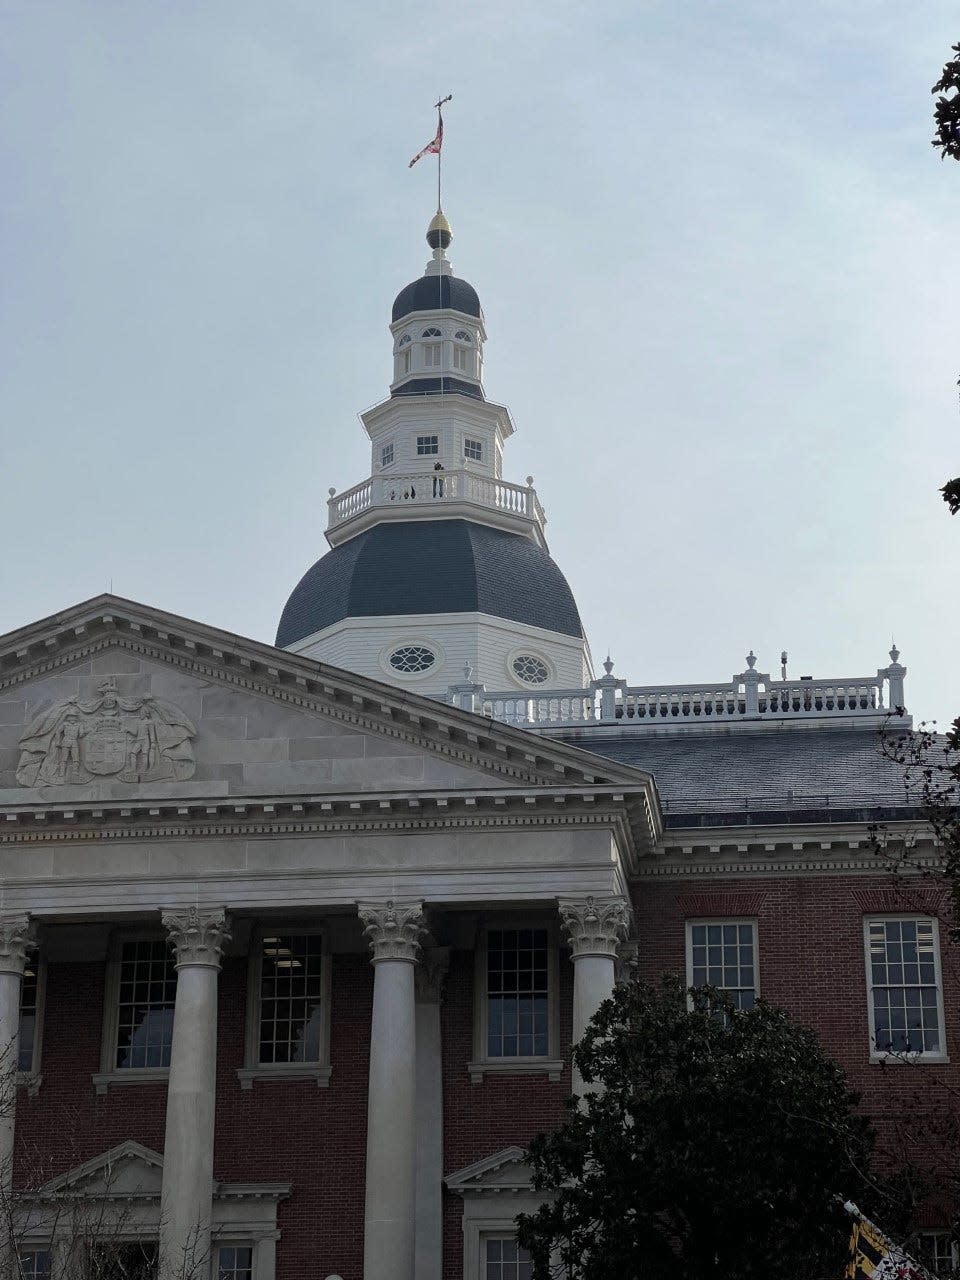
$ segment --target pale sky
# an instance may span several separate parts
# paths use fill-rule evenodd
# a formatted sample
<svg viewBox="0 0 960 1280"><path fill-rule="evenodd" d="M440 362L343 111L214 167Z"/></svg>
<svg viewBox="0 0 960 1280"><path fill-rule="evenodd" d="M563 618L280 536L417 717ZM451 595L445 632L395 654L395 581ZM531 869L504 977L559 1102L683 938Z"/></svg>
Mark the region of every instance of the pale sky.
<svg viewBox="0 0 960 1280"><path fill-rule="evenodd" d="M310 0L0 0L0 631L10 630L106 590L271 643L284 599L323 550L328 486L345 489L367 476L370 451L356 414L384 396L391 374L389 308L396 291L422 273L429 252L422 236L435 204L435 161L406 162L433 134L432 102L450 91L443 169L454 269L478 288L487 321L485 392L510 407L518 430L504 458L507 478L533 476L548 514L551 551L573 587L598 665L608 649L630 683L727 680L753 646L765 671L788 649L791 675L863 676L886 664L892 635L908 668L907 705L918 719L960 715L960 517L951 520L936 489L958 470L960 165L936 158L930 89L960 32L956 0L641 0L334 3Z"/></svg>

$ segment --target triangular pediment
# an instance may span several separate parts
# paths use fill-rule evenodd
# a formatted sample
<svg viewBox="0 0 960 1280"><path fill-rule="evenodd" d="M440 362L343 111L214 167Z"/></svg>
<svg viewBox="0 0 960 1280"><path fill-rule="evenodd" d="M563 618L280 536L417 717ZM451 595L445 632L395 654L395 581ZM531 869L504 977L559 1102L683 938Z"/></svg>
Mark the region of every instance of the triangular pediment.
<svg viewBox="0 0 960 1280"><path fill-rule="evenodd" d="M531 1173L525 1151L518 1146L509 1146L446 1177L445 1182L448 1189L461 1196L514 1191L528 1191L531 1186Z"/></svg>
<svg viewBox="0 0 960 1280"><path fill-rule="evenodd" d="M59 1194L72 1194L94 1197L124 1198L129 1197L159 1197L162 1179L163 1158L160 1154L134 1141L126 1141L47 1182L40 1190L41 1198Z"/></svg>
<svg viewBox="0 0 960 1280"><path fill-rule="evenodd" d="M652 779L640 771L409 692L133 602L104 595L0 638L0 746L20 749L13 772L0 778L0 803L138 798L160 800L260 796L491 791L514 788L617 788L638 801L652 836L660 814Z"/></svg>

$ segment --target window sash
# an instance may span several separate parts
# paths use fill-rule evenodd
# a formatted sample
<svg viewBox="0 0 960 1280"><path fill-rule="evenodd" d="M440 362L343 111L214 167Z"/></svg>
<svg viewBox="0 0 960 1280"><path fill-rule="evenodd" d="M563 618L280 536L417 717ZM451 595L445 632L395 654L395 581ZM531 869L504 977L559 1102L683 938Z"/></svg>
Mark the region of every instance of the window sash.
<svg viewBox="0 0 960 1280"><path fill-rule="evenodd" d="M261 935L259 946L259 973L257 1015L257 1065L270 1067L291 1064L320 1064L324 1057L323 1023L326 1014L325 981L325 964L322 935L317 931L298 933L279 932Z"/></svg>
<svg viewBox="0 0 960 1280"><path fill-rule="evenodd" d="M484 1280L532 1280L532 1261L529 1253L519 1245L514 1235L488 1235L482 1238L482 1258L481 1275Z"/></svg>
<svg viewBox="0 0 960 1280"><path fill-rule="evenodd" d="M442 343L436 342L428 342L423 345L424 366L430 368L439 368L441 364Z"/></svg>
<svg viewBox="0 0 960 1280"><path fill-rule="evenodd" d="M492 928L487 931L486 962L486 1054L488 1059L534 1058L548 1056L550 1043L550 1018L549 931L545 928Z"/></svg>
<svg viewBox="0 0 960 1280"><path fill-rule="evenodd" d="M938 923L934 917L902 915L864 918L865 959L871 1055L883 1058L900 1055L942 1058L945 1051L942 984L940 966Z"/></svg>
<svg viewBox="0 0 960 1280"><path fill-rule="evenodd" d="M468 459L478 461L482 461L482 456L483 450L481 441L469 438L464 438L464 456Z"/></svg>
<svg viewBox="0 0 960 1280"><path fill-rule="evenodd" d="M417 435L417 452L418 456L428 456L438 454L439 449L438 435Z"/></svg>
<svg viewBox="0 0 960 1280"><path fill-rule="evenodd" d="M393 443L381 447L381 466L386 466L391 465L394 461L395 453Z"/></svg>
<svg viewBox="0 0 960 1280"><path fill-rule="evenodd" d="M693 988L709 984L726 992L737 1009L743 1010L753 1007L759 994L757 921L748 919L717 918L686 921L687 985Z"/></svg>
<svg viewBox="0 0 960 1280"><path fill-rule="evenodd" d="M153 937L123 938L119 947L117 983L114 1005L115 1023L110 1071L169 1068L177 979L173 958L166 940Z"/></svg>
<svg viewBox="0 0 960 1280"><path fill-rule="evenodd" d="M217 1253L217 1274L218 1280L253 1280L253 1247L248 1245L219 1246Z"/></svg>
<svg viewBox="0 0 960 1280"><path fill-rule="evenodd" d="M19 1273L23 1280L44 1280L51 1275L52 1263L52 1250L44 1248L29 1248L18 1251Z"/></svg>

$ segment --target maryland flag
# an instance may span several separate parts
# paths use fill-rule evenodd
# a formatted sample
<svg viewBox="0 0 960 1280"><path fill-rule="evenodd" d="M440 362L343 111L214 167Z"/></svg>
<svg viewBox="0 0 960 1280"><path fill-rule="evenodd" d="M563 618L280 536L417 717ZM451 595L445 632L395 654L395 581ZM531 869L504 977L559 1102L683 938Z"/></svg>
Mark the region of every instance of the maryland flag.
<svg viewBox="0 0 960 1280"><path fill-rule="evenodd" d="M854 1206L847 1204L846 1208L854 1217L850 1247L850 1260L844 1275L846 1280L928 1280L932 1280L930 1273L889 1240L872 1222L861 1216Z"/></svg>

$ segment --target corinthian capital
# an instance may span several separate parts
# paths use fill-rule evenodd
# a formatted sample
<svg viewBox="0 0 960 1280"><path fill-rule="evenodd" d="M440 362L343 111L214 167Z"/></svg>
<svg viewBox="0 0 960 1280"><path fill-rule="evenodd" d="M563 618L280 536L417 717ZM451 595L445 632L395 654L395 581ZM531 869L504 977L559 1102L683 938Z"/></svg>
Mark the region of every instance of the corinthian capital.
<svg viewBox="0 0 960 1280"><path fill-rule="evenodd" d="M358 912L364 927L364 932L372 951L372 964L387 960L417 961L421 936L425 931L425 920L421 902L401 904L391 900L386 902L372 902L358 903Z"/></svg>
<svg viewBox="0 0 960 1280"><path fill-rule="evenodd" d="M588 897L582 900L560 901L559 908L564 928L575 960L584 956L601 956L616 958L619 941L626 936L628 916L627 903L621 898L598 899Z"/></svg>
<svg viewBox="0 0 960 1280"><path fill-rule="evenodd" d="M26 964L28 952L35 949L37 945L35 926L26 913L0 914L0 972L11 973L22 977Z"/></svg>
<svg viewBox="0 0 960 1280"><path fill-rule="evenodd" d="M176 967L191 966L220 967L222 951L225 944L230 938L228 917L224 909L202 910L197 907L190 907L180 911L162 911L162 922L169 935L169 939L176 952Z"/></svg>

